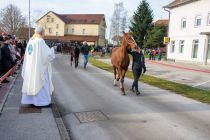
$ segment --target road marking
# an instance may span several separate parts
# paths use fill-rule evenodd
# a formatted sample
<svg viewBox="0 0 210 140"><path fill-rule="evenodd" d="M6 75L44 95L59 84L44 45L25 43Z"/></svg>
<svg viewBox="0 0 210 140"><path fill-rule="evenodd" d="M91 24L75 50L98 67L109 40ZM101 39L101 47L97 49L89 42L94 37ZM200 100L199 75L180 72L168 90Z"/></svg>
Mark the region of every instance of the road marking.
<svg viewBox="0 0 210 140"><path fill-rule="evenodd" d="M197 84L192 87L197 87L208 83L209 81L210 83L210 80L207 81L199 84Z"/></svg>

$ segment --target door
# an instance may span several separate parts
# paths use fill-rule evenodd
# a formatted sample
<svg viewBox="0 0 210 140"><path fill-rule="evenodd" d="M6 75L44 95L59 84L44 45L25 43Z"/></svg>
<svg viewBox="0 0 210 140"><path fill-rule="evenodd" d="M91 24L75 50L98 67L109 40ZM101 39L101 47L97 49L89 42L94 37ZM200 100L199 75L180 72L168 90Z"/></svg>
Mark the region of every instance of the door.
<svg viewBox="0 0 210 140"><path fill-rule="evenodd" d="M207 59L210 59L210 36L208 36L208 42L207 55Z"/></svg>

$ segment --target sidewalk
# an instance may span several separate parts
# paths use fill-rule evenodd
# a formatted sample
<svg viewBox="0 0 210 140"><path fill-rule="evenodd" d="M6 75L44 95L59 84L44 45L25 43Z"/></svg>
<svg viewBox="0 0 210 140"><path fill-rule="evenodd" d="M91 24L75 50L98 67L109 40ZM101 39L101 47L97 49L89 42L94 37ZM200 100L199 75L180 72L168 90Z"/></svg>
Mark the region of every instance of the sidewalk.
<svg viewBox="0 0 210 140"><path fill-rule="evenodd" d="M163 61L154 61L147 59L146 58L146 62L150 63L157 64L165 66L173 67L175 68L187 70L191 71L209 73L210 75L210 65L205 65L194 63L179 62L167 61L161 60Z"/></svg>
<svg viewBox="0 0 210 140"><path fill-rule="evenodd" d="M10 91L2 112L1 111L0 122L0 139L3 140L61 140L61 137L56 123L51 108L33 109L34 110L21 107L21 94L22 82L23 82L21 77L19 73ZM4 94L2 93L4 92L0 93L0 94ZM9 86L6 87L9 88Z"/></svg>

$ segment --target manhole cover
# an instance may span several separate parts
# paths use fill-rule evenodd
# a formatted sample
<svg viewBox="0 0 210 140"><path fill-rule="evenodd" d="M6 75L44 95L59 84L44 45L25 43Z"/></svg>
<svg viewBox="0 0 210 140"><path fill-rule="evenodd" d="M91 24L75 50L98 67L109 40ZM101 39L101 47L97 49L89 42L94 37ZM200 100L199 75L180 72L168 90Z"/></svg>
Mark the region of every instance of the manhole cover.
<svg viewBox="0 0 210 140"><path fill-rule="evenodd" d="M28 107L20 107L19 112L20 114L33 113L41 113L41 108L33 107L29 106L31 107L26 106Z"/></svg>
<svg viewBox="0 0 210 140"><path fill-rule="evenodd" d="M105 116L105 114L100 111L91 111L87 112L82 112L74 113L77 118L80 122L81 123L85 123L99 121L108 120L108 118L109 117Z"/></svg>

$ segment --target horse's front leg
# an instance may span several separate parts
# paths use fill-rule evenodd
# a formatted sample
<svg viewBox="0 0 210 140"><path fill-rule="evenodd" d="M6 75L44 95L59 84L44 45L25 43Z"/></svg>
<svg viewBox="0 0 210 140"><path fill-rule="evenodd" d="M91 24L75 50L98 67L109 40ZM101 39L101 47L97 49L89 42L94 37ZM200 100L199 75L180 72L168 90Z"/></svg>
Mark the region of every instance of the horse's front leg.
<svg viewBox="0 0 210 140"><path fill-rule="evenodd" d="M116 86L117 86L116 73L117 75L116 67L113 66L114 72L114 80L113 85Z"/></svg>
<svg viewBox="0 0 210 140"><path fill-rule="evenodd" d="M120 79L120 88L122 92L122 95L127 95L125 94L124 83L124 79L126 71L125 70L121 70Z"/></svg>

